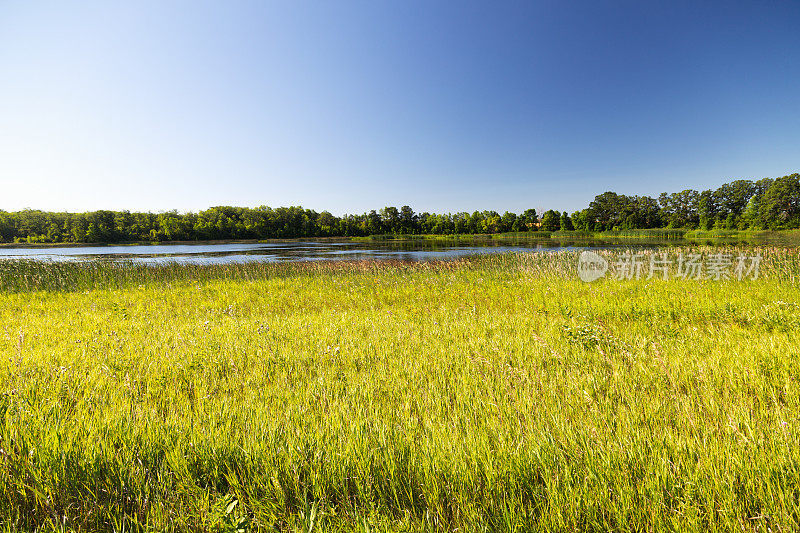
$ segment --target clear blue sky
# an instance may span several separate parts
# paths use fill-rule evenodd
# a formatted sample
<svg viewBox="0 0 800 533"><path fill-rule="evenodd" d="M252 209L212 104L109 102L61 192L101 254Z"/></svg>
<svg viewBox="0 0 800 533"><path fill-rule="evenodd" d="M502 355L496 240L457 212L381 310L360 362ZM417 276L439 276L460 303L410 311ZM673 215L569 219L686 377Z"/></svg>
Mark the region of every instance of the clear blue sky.
<svg viewBox="0 0 800 533"><path fill-rule="evenodd" d="M532 206L572 211L586 206L595 195L607 190L657 196L661 191L712 188L732 179L774 177L800 170L800 2L457 2L415 1L379 2L230 1L40 2L0 1L0 209L92 210L108 209L196 211L214 205L295 205L342 214L407 203L418 211L523 210Z"/></svg>

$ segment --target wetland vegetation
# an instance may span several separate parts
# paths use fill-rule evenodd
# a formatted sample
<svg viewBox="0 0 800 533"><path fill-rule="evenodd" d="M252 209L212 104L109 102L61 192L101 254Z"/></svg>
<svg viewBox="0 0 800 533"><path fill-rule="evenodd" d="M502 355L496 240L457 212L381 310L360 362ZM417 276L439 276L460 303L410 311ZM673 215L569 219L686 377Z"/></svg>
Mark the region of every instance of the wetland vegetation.
<svg viewBox="0 0 800 533"><path fill-rule="evenodd" d="M557 531L798 530L800 493L800 339L800 262L796 248L757 248L763 258L758 280L601 280L587 285L576 278L577 252L494 255L436 262L377 261L204 265L0 261L0 351L5 362L0 373L0 509L7 530L346 531ZM671 250L715 254L713 247Z"/></svg>

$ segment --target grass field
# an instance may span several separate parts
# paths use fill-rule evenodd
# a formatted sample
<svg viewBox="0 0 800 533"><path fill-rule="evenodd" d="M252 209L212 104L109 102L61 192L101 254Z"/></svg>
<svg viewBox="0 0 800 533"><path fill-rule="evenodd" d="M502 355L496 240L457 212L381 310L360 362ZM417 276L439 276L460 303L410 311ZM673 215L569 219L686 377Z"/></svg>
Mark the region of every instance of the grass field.
<svg viewBox="0 0 800 533"><path fill-rule="evenodd" d="M503 255L439 263L347 263L150 267L105 263L70 264L0 263L0 520L7 530L346 531L794 531L800 529L800 263L796 250L766 247L758 281L601 280L587 285L577 279L575 253Z"/></svg>

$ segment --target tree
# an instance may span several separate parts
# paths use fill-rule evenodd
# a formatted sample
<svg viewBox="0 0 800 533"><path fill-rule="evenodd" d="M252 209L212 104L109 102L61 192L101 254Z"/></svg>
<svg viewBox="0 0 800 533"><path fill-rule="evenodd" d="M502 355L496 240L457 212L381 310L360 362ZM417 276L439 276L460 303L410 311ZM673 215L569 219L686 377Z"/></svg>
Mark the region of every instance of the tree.
<svg viewBox="0 0 800 533"><path fill-rule="evenodd" d="M159 240L190 240L193 228L188 217L179 215L176 210L158 214L158 234Z"/></svg>
<svg viewBox="0 0 800 533"><path fill-rule="evenodd" d="M400 215L397 208L389 206L382 209L380 211L381 220L385 229L389 232L393 233L397 233L400 226Z"/></svg>
<svg viewBox="0 0 800 533"><path fill-rule="evenodd" d="M629 208L629 212L626 218L626 226L631 229L642 228L656 228L661 226L662 222L660 214L660 208L657 200L648 196L635 196L630 198Z"/></svg>
<svg viewBox="0 0 800 533"><path fill-rule="evenodd" d="M317 219L317 223L321 236L330 236L336 233L336 229L337 219L331 213L327 211L322 211Z"/></svg>
<svg viewBox="0 0 800 533"><path fill-rule="evenodd" d="M500 231L503 232L518 231L518 226L516 225L517 219L517 214L507 211L502 215L500 222Z"/></svg>
<svg viewBox="0 0 800 533"><path fill-rule="evenodd" d="M399 214L400 232L404 234L413 234L417 233L417 225L418 219L411 207L406 205L401 207Z"/></svg>
<svg viewBox="0 0 800 533"><path fill-rule="evenodd" d="M7 242L12 241L16 233L14 225L13 217L10 213L0 210L0 242Z"/></svg>
<svg viewBox="0 0 800 533"><path fill-rule="evenodd" d="M594 230L594 226L595 222L591 215L590 209L583 209L583 210L574 212L571 216L574 228L580 231L584 231L589 232Z"/></svg>
<svg viewBox="0 0 800 533"><path fill-rule="evenodd" d="M559 230L560 226L560 216L559 212L553 210L549 210L544 213L542 218L541 225L541 229L545 231L555 231Z"/></svg>
<svg viewBox="0 0 800 533"><path fill-rule="evenodd" d="M685 190L678 193L667 194L663 192L659 197L659 203L661 207L661 215L662 219L669 227L676 228L695 228L699 223L698 205L700 196L699 192L695 190Z"/></svg>
<svg viewBox="0 0 800 533"><path fill-rule="evenodd" d="M622 225L626 218L626 212L629 210L631 202L628 197L609 191L607 191L597 196L589 205L590 217L599 223L599 231L614 229Z"/></svg>
<svg viewBox="0 0 800 533"><path fill-rule="evenodd" d="M572 221L567 212L566 211L561 214L560 219L560 230L565 231L571 231L575 229Z"/></svg>
<svg viewBox="0 0 800 533"><path fill-rule="evenodd" d="M539 222L537 213L535 209L526 209L520 217L519 226L522 231L537 231Z"/></svg>
<svg viewBox="0 0 800 533"><path fill-rule="evenodd" d="M726 219L732 215L736 219L742 216L749 201L757 191L756 185L751 180L738 180L724 184L714 192L714 199L718 208L718 219Z"/></svg>
<svg viewBox="0 0 800 533"><path fill-rule="evenodd" d="M474 234L483 232L483 228L484 216L481 212L475 211L469 216L468 227L468 232Z"/></svg>
<svg viewBox="0 0 800 533"><path fill-rule="evenodd" d="M73 242L86 242L88 223L86 219L86 215L82 213L73 215L70 220L69 227L67 228Z"/></svg>
<svg viewBox="0 0 800 533"><path fill-rule="evenodd" d="M759 213L759 221L762 226L772 229L800 227L800 174L791 174L774 180L765 192L760 204Z"/></svg>
<svg viewBox="0 0 800 533"><path fill-rule="evenodd" d="M719 211L716 196L711 190L705 190L700 193L700 196L698 202L698 209L699 225L701 229L709 230L714 226Z"/></svg>
<svg viewBox="0 0 800 533"><path fill-rule="evenodd" d="M755 192L748 203L743 218L746 225L753 228L762 229L766 227L761 219L761 206L765 192L766 192L775 180L769 178L765 178L754 182L754 188Z"/></svg>
<svg viewBox="0 0 800 533"><path fill-rule="evenodd" d="M120 239L124 241L137 240L136 236L131 235L131 231L134 226L134 216L129 211L126 210L114 213L114 234Z"/></svg>
<svg viewBox="0 0 800 533"><path fill-rule="evenodd" d="M501 216L495 211L484 211L481 215L481 219L479 231L482 233L491 234L499 232L501 225Z"/></svg>
<svg viewBox="0 0 800 533"><path fill-rule="evenodd" d="M465 234L470 233L470 220L471 218L469 214L465 212L458 212L453 217L454 229L456 234Z"/></svg>
<svg viewBox="0 0 800 533"><path fill-rule="evenodd" d="M339 218L326 211L319 213L299 206L272 208L263 205L254 209L228 206L217 206L198 213L179 213L174 210L158 214L126 211L116 212L104 210L84 213L55 213L29 209L8 213L0 210L0 242L117 242L121 241L282 238L371 235L386 233L405 233L454 234L535 231L540 227L549 231L565 230L595 231L660 227L744 229L748 227L778 229L800 227L800 175L792 174L775 179L767 178L756 181L734 180L714 190L697 191L688 189L675 193L662 193L657 200L647 196L628 196L609 191L596 196L586 209L569 214L551 210L545 213L540 223L536 209L527 209L520 215L507 211L502 215L492 210L441 214L431 213L415 214L411 206L389 207L359 215L345 215Z"/></svg>

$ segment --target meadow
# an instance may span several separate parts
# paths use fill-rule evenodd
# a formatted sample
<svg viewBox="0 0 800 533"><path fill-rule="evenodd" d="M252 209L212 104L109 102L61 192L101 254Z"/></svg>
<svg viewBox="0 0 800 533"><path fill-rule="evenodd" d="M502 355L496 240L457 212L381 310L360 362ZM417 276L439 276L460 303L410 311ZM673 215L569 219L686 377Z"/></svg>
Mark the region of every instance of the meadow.
<svg viewBox="0 0 800 533"><path fill-rule="evenodd" d="M0 520L7 531L795 531L800 528L800 260L797 249L765 247L758 280L599 280L590 284L578 280L576 252L509 254L430 263L370 262L146 266L103 262L71 263L0 262ZM716 249L693 248L707 255Z"/></svg>

